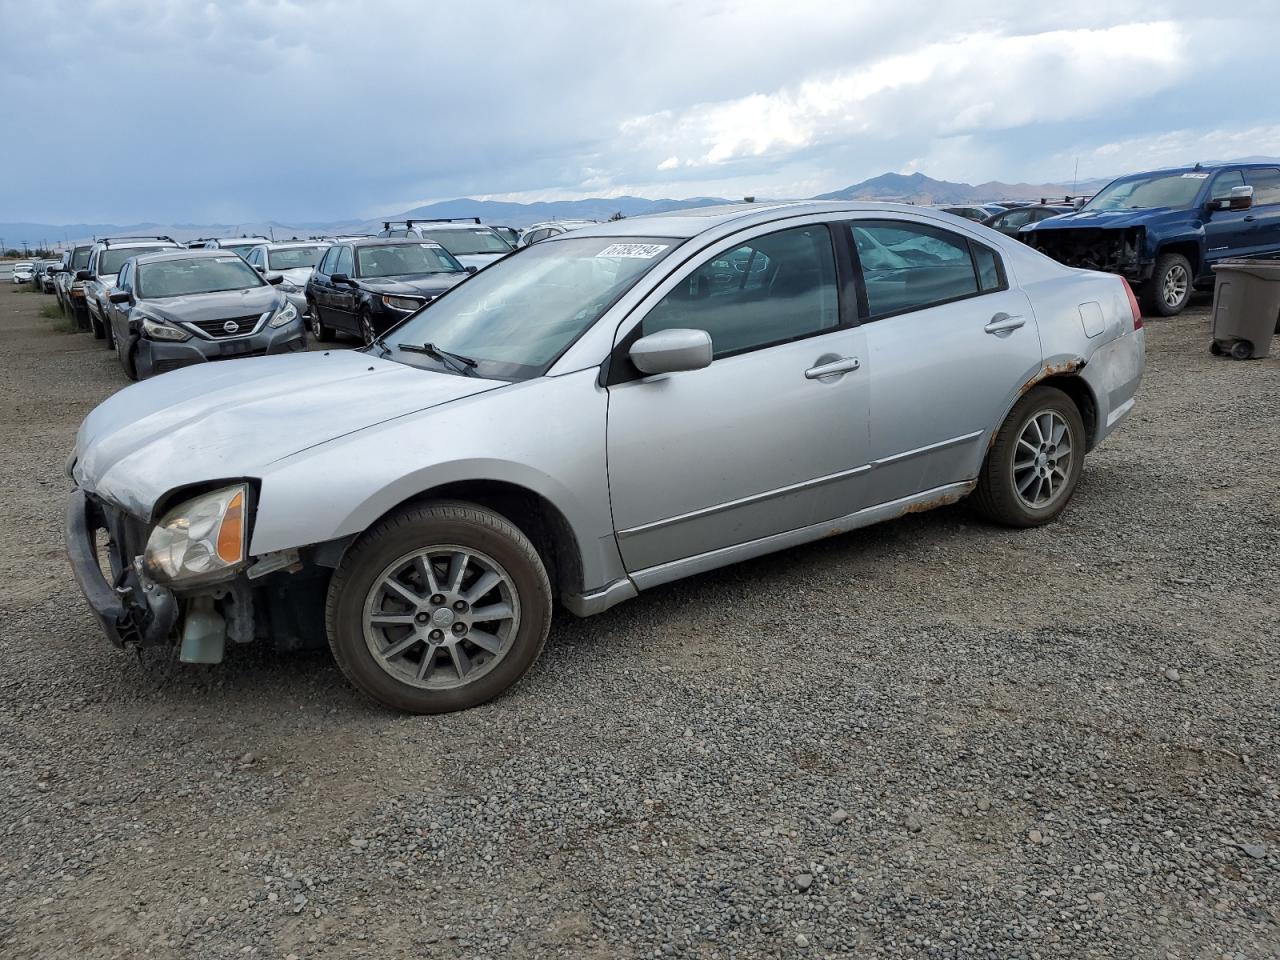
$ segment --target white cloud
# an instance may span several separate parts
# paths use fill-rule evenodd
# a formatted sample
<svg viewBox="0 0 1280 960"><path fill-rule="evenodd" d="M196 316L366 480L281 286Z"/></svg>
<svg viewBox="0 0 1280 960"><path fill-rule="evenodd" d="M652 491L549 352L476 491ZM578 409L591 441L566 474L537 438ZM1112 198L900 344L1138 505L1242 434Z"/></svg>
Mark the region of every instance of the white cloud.
<svg viewBox="0 0 1280 960"><path fill-rule="evenodd" d="M670 156L657 165L657 169L660 171L666 171L675 169L679 166L680 162L679 158L675 156Z"/></svg>
<svg viewBox="0 0 1280 960"><path fill-rule="evenodd" d="M907 125L919 135L943 137L1019 127L1048 119L1059 121L1087 117L1102 109L1113 109L1171 87L1193 69L1203 70L1207 65L1201 52L1195 62L1187 55L1189 36L1180 24L1164 21L1089 29L1061 30L1022 36L980 32L814 78L778 90L627 119L620 126L621 135L653 153L686 155L695 166L712 166L748 158L784 156L816 146L857 137L886 138L902 136Z"/></svg>

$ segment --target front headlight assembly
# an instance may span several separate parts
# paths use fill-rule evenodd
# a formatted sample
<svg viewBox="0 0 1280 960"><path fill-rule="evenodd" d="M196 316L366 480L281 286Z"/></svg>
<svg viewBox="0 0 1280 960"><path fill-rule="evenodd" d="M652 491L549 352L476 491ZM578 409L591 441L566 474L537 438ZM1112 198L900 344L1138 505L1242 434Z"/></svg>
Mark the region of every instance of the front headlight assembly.
<svg viewBox="0 0 1280 960"><path fill-rule="evenodd" d="M423 301L415 298L383 295L381 298L383 304L397 310L410 312L415 311L423 305Z"/></svg>
<svg viewBox="0 0 1280 960"><path fill-rule="evenodd" d="M141 319L141 328L144 336L152 340L167 341L184 341L190 338L189 333L163 320L144 315Z"/></svg>
<svg viewBox="0 0 1280 960"><path fill-rule="evenodd" d="M275 314L268 323L270 327L279 327L288 323L297 318L298 314L296 309L292 303L286 303L286 305Z"/></svg>
<svg viewBox="0 0 1280 960"><path fill-rule="evenodd" d="M185 582L221 579L234 573L247 559L247 486L238 484L190 499L170 510L152 530L145 549L144 564L147 571L158 582Z"/></svg>

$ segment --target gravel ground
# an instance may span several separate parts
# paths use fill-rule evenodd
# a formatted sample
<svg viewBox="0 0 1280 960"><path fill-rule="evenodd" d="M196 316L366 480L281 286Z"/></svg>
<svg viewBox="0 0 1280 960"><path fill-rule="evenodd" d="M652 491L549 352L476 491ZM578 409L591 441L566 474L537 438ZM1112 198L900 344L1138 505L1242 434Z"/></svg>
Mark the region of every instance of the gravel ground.
<svg viewBox="0 0 1280 960"><path fill-rule="evenodd" d="M1249 364L1210 358L1205 305L1173 321L1148 321L1148 377L1134 418L1090 459L1074 502L1057 525L1026 533L988 527L958 505L664 587L590 621L558 621L543 659L515 691L480 709L435 719L389 716L351 691L327 656L242 652L220 667L196 668L118 653L98 635L61 554L62 464L82 415L125 382L111 353L36 316L47 298L0 289L0 614L0 957L977 957L1264 958L1280 954L1280 678L1275 558L1280 541L1280 356Z"/></svg>

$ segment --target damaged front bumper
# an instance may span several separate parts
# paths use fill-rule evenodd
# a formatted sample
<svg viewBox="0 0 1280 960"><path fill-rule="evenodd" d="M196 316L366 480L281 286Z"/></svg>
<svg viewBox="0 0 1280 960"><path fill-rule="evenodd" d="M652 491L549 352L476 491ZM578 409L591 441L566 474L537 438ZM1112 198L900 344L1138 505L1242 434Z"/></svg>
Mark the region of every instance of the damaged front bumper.
<svg viewBox="0 0 1280 960"><path fill-rule="evenodd" d="M132 519L120 511L109 512L79 489L74 489L68 501L65 526L66 548L74 576L92 611L110 641L116 646L151 646L168 642L178 621L178 600L170 590L146 578L137 565L129 561L128 544L137 534L129 529ZM97 539L98 531L106 532L110 581L99 558Z"/></svg>
<svg viewBox="0 0 1280 960"><path fill-rule="evenodd" d="M1149 279L1153 271L1154 259L1144 256L1145 232L1141 227L1114 229L1074 227L1030 230L1023 238L1035 249L1067 266L1118 274L1134 282L1140 282Z"/></svg>
<svg viewBox="0 0 1280 960"><path fill-rule="evenodd" d="M149 530L145 523L76 487L68 498L65 522L66 549L76 581L107 638L118 648L181 644L179 659L192 663L219 663L227 640L237 645L268 638L277 650L316 648L326 644L323 615L329 568L313 565L300 573L297 564L272 569L251 580L243 571L232 579L174 590L149 578L141 562ZM99 558L98 533L105 532L106 564Z"/></svg>

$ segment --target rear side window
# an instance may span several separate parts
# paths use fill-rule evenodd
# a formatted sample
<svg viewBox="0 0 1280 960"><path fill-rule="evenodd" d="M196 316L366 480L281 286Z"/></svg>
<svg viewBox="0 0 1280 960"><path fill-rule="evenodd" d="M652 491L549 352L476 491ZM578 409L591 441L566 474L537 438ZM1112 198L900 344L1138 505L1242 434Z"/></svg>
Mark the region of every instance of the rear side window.
<svg viewBox="0 0 1280 960"><path fill-rule="evenodd" d="M1251 170L1247 172L1248 183L1254 187L1254 204L1275 204L1280 203L1280 169L1268 168L1269 169Z"/></svg>
<svg viewBox="0 0 1280 960"><path fill-rule="evenodd" d="M337 273L344 273L350 276L353 271L353 263L351 247L341 247L339 253L334 272Z"/></svg>
<svg viewBox="0 0 1280 960"><path fill-rule="evenodd" d="M994 252L959 235L928 225L902 221L854 222L850 227L864 279L869 317L874 318L920 309L998 289L1003 286L999 260Z"/></svg>
<svg viewBox="0 0 1280 960"><path fill-rule="evenodd" d="M793 228L755 238L736 248L713 256L687 276L650 311L642 323L642 335L673 328L705 329L711 336L715 358L807 337L839 326L838 284L830 234L824 225Z"/></svg>

